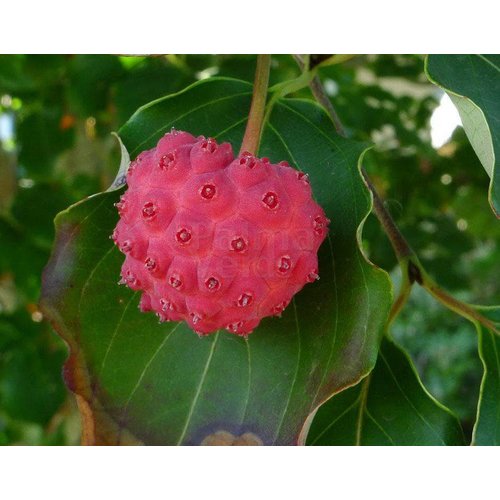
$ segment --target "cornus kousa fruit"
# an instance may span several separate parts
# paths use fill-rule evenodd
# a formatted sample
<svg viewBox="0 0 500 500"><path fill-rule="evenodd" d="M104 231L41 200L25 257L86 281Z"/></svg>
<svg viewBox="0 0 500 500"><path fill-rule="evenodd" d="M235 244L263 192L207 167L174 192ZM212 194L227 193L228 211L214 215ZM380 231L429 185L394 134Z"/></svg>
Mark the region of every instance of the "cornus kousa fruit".
<svg viewBox="0 0 500 500"><path fill-rule="evenodd" d="M267 316L280 315L297 292L306 284L319 278L317 252L327 233L328 222L322 209L313 199L307 175L290 167L286 162L271 164L267 158L260 159L246 152L234 158L231 145L173 130L162 138L155 148L142 152L130 165L127 175L128 188L116 206L121 217L111 237L126 257L121 270L121 282L133 290L142 291L140 311L155 311L161 321L186 321L197 334L208 334L223 328L234 334L246 336Z"/></svg>

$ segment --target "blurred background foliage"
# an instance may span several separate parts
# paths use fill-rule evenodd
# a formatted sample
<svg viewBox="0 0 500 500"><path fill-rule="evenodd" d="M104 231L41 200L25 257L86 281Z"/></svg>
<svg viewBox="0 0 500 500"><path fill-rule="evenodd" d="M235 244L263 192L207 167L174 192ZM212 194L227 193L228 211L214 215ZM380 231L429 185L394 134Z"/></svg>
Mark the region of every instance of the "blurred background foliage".
<svg viewBox="0 0 500 500"><path fill-rule="evenodd" d="M76 444L79 440L79 419L74 403L63 384L60 371L67 353L65 345L54 333L37 307L42 270L49 256L54 235L52 218L67 206L110 185L119 163L119 148L110 133L118 129L139 106L170 93L177 92L195 81L217 75L253 81L255 56L205 55L138 57L92 55L18 56L0 56L0 444ZM444 144L432 144L431 120L443 93L425 79L422 56L358 56L340 65L321 68L320 75L350 136L376 145L365 158L365 166L398 223L430 273L444 287L463 300L485 304L500 303L500 283L494 269L500 258L500 228L487 203L488 178L459 126ZM409 351L429 391L459 415L467 433L471 433L481 373L473 327L443 308L417 287L393 327L392 335ZM394 255L374 216L369 217L364 228L364 246L372 260L390 272L397 286L399 276ZM270 84L297 77L299 73L292 56L273 56ZM296 96L311 97L306 88Z"/></svg>

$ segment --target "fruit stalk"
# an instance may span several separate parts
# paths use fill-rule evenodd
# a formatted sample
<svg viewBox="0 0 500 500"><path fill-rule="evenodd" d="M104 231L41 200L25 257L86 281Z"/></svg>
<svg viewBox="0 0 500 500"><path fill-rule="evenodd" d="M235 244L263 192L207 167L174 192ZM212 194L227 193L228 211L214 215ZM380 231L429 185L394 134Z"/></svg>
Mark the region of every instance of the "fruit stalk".
<svg viewBox="0 0 500 500"><path fill-rule="evenodd" d="M263 126L265 109L266 103L270 69L271 54L261 54L257 56L257 61L252 100L247 125L241 147L240 154L244 152L248 152L255 155L258 150Z"/></svg>

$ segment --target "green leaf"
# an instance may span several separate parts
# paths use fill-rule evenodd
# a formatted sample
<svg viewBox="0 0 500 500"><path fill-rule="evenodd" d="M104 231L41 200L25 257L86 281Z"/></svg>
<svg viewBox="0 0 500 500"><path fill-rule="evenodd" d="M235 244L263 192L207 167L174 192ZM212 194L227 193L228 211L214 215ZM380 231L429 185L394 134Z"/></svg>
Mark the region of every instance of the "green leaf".
<svg viewBox="0 0 500 500"><path fill-rule="evenodd" d="M76 392L84 414L87 442L107 443L140 442L151 444L197 444L221 430L263 444L296 444L307 416L327 397L357 382L373 368L392 295L387 274L366 261L359 249L358 232L370 208L370 198L359 174L358 161L365 146L337 136L325 112L310 101L284 100L277 105L264 132L260 153L273 161L286 160L309 173L314 194L332 221L330 237L320 249L320 281L303 289L280 318L265 319L247 341L223 331L201 340L183 323L158 324L154 316L137 311L139 295L117 285L122 257L108 239L118 218L113 205L120 192L101 193L69 208L56 217L57 238L51 259L45 271L42 298L43 309L70 347L71 355L65 370L67 384ZM132 158L158 141L171 127L231 142L236 150L241 142L251 98L251 85L240 81L216 78L202 81L183 91L140 108L119 133Z"/></svg>
<svg viewBox="0 0 500 500"><path fill-rule="evenodd" d="M472 444L479 445L500 445L500 337L491 330L477 323L479 355L483 364L484 370L481 386L476 420L473 432ZM500 307L477 307L478 310L500 329Z"/></svg>
<svg viewBox="0 0 500 500"><path fill-rule="evenodd" d="M119 123L124 123L135 111L139 107L155 99L162 97L171 92L182 87L195 79L185 70L183 71L172 64L168 63L162 58L146 58L143 62L136 67L130 70L126 77L117 82L115 86L114 103L116 107Z"/></svg>
<svg viewBox="0 0 500 500"><path fill-rule="evenodd" d="M463 433L457 418L430 395L423 386L409 357L403 350L390 340L384 338L376 366L372 373L359 384L335 396L320 408L312 423L307 444L313 445L465 445Z"/></svg>
<svg viewBox="0 0 500 500"><path fill-rule="evenodd" d="M429 55L426 60L426 73L430 80L444 89L448 94L458 110L466 133L473 147L483 166L491 179L489 191L489 201L496 216L500 219L500 176L498 167L500 159L500 106L498 100L500 93L500 55Z"/></svg>

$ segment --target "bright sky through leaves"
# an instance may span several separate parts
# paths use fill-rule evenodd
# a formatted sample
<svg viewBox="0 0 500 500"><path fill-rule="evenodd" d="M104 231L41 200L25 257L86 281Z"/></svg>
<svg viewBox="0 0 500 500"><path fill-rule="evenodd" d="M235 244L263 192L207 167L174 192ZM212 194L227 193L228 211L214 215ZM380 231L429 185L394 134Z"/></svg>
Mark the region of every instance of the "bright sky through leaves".
<svg viewBox="0 0 500 500"><path fill-rule="evenodd" d="M449 141L456 127L462 125L458 111L447 94L443 93L438 107L434 111L431 117L430 123L431 125L431 134L432 146L436 149L438 149Z"/></svg>

